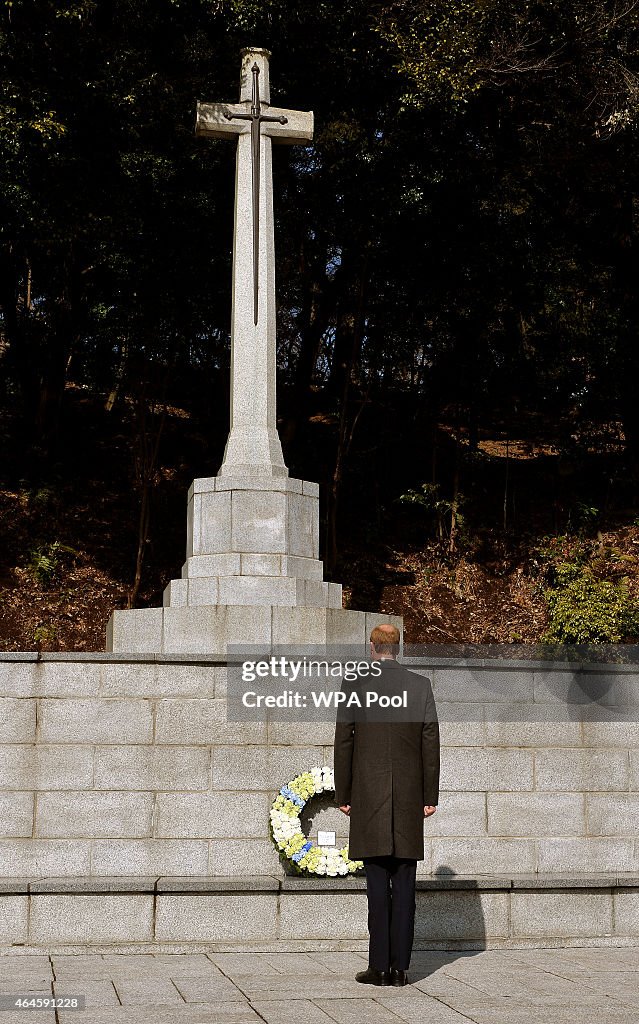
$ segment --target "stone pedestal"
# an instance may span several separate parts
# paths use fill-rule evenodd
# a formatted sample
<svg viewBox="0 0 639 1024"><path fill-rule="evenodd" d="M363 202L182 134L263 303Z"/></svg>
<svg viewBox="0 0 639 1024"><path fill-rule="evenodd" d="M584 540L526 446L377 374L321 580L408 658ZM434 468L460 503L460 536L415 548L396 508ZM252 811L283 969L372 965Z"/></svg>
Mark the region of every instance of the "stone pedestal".
<svg viewBox="0 0 639 1024"><path fill-rule="evenodd" d="M206 653L225 658L228 644L365 644L375 622L392 621L401 629L402 618L342 609L342 585L323 580L323 564L319 557L319 484L285 477L272 477L256 474L235 476L225 475L194 480L188 495L186 560L179 580L171 580L164 593L163 609L115 610L107 628L107 650L123 653Z"/></svg>

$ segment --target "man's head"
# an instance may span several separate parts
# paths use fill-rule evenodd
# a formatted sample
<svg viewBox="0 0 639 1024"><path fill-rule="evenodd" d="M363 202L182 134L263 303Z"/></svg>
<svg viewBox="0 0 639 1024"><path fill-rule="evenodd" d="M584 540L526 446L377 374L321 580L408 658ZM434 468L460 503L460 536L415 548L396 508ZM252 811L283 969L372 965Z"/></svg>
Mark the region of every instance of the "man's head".
<svg viewBox="0 0 639 1024"><path fill-rule="evenodd" d="M381 658L396 658L399 652L400 638L400 633L397 627L390 624L382 624L375 627L370 634L371 652L372 659Z"/></svg>

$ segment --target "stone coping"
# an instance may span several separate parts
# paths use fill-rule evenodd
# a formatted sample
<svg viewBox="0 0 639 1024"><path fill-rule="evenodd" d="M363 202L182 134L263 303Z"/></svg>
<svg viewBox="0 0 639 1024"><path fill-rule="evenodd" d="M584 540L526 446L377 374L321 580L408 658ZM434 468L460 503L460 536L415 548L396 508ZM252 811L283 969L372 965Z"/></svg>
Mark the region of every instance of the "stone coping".
<svg viewBox="0 0 639 1024"><path fill-rule="evenodd" d="M0 664L14 662L23 663L68 662L111 663L189 664L198 665L205 664L215 666L226 667L228 661L216 655L198 654L189 655L178 653L172 654L150 653L100 652L0 652Z"/></svg>
<svg viewBox="0 0 639 1024"><path fill-rule="evenodd" d="M204 653L138 653L116 652L32 652L0 652L0 663L53 663L57 662L86 663L184 664L226 667L230 659ZM639 669L637 665L611 662L559 661L532 659L478 658L472 660L472 667L489 669L499 665L500 670L514 670L577 671L599 673L635 674ZM429 657L407 657L399 659L406 668L469 668L469 659L450 657ZM298 648L297 644L277 646L292 646ZM356 643L345 646L358 646Z"/></svg>
<svg viewBox="0 0 639 1024"><path fill-rule="evenodd" d="M179 894L280 893L352 893L366 891L365 877L324 877L310 878L264 874L251 876L156 876L74 876L27 878L0 877L0 895L57 894L72 895L118 893ZM639 872L612 872L587 873L530 873L495 875L417 876L416 891L484 890L553 890L639 888Z"/></svg>

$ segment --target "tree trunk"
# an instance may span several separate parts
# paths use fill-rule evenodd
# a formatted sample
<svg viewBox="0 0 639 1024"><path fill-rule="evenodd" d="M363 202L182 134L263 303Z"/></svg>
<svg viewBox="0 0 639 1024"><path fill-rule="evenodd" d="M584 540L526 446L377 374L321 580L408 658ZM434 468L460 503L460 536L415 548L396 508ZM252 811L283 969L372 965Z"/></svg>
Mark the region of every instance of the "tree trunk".
<svg viewBox="0 0 639 1024"><path fill-rule="evenodd" d="M166 419L166 404L165 402L156 424L152 421L156 413L150 413L149 406L150 400L144 382L136 396L136 485L139 497L138 536L134 578L127 600L127 607L132 608L136 604L141 586L143 567L150 536L151 512L153 490L158 484L158 466L160 442ZM165 392L170 372L168 368L165 380Z"/></svg>
<svg viewBox="0 0 639 1024"><path fill-rule="evenodd" d="M460 444L458 435L456 436L455 457L453 484L453 492L451 506L451 521L449 541L449 553L453 555L456 549L458 529L458 508L459 494L460 472Z"/></svg>
<svg viewBox="0 0 639 1024"><path fill-rule="evenodd" d="M335 375L334 382L338 380L341 384L340 415L335 463L327 502L327 529L326 562L329 575L335 570L338 554L338 516L345 462L353 437L356 425L363 408L364 401L349 426L349 412L353 372L358 360L362 341L364 321L364 304L367 282L366 278L367 260L365 258L357 289L357 303L355 314L348 313L337 320L335 347L340 352L339 361L339 372ZM344 357L346 362L342 363Z"/></svg>

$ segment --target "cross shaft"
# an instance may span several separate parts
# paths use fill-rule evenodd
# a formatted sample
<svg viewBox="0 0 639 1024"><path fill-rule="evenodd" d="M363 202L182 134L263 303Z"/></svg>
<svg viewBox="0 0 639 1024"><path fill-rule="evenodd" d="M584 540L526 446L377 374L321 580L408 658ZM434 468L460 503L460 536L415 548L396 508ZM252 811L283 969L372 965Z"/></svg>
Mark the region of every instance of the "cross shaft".
<svg viewBox="0 0 639 1024"><path fill-rule="evenodd" d="M260 126L262 122L277 122L283 125L288 123L288 118L283 115L276 116L262 114L259 87L259 78L260 70L256 61L252 66L252 100L250 113L233 113L227 110L224 115L228 121L235 119L251 121L252 183L253 256L254 324L258 323L259 252L259 192L260 170Z"/></svg>
<svg viewBox="0 0 639 1024"><path fill-rule="evenodd" d="M308 144L313 138L313 112L282 109L270 104L269 51L254 48L242 51L239 103L197 103L196 135L215 139L233 138L236 143L236 160L231 329L231 405L230 430L219 475L223 477L275 477L288 475L281 448L276 419L276 380L277 358L274 225L272 174L272 143Z"/></svg>

